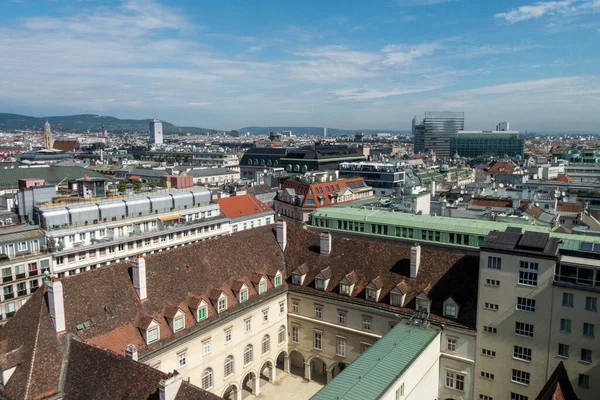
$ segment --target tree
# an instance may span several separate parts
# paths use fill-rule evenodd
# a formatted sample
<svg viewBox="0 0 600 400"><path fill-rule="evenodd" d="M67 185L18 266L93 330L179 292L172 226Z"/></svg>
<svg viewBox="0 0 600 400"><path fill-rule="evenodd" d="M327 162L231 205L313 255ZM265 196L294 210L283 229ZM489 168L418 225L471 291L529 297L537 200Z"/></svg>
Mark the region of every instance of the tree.
<svg viewBox="0 0 600 400"><path fill-rule="evenodd" d="M135 180L134 182L133 180L133 186L135 191L138 192L139 192L142 186L141 182L139 180Z"/></svg>
<svg viewBox="0 0 600 400"><path fill-rule="evenodd" d="M152 181L152 182L149 183L149 187L153 190L155 189L157 185L156 184L156 183Z"/></svg>
<svg viewBox="0 0 600 400"><path fill-rule="evenodd" d="M120 194L122 194L126 191L127 187L127 186L125 182L120 182L117 186L117 188Z"/></svg>

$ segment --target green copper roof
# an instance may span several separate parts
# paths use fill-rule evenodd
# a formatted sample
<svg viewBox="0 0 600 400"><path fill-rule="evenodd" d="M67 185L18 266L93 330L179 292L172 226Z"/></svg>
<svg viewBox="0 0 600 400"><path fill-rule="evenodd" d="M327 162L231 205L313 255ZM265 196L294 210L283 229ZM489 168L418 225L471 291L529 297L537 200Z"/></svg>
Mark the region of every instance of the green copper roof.
<svg viewBox="0 0 600 400"><path fill-rule="evenodd" d="M403 321L399 323L362 355L347 367L329 383L313 396L310 400L362 400L379 399L394 382L400 377L437 335L438 331L432 328L423 328L411 324L407 324Z"/></svg>

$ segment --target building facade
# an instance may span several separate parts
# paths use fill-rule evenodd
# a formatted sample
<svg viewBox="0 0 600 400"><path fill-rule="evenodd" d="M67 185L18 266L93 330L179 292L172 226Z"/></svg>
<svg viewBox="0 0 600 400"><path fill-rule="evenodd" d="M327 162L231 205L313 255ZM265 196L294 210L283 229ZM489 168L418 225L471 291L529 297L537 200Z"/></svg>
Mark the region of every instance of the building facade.
<svg viewBox="0 0 600 400"><path fill-rule="evenodd" d="M464 112L438 112L426 111L424 117L422 129L418 129L415 133L415 152L421 152L432 151L439 157L444 158L448 158L452 156L450 152L450 142L452 138L456 136L457 132L464 130ZM421 142L423 148L421 149Z"/></svg>
<svg viewBox="0 0 600 400"><path fill-rule="evenodd" d="M492 131L488 132L482 131L459 131L456 136L450 139L450 155L453 156L457 154L462 157L468 158L485 157L510 157L523 156L524 152L524 139L519 137L518 131Z"/></svg>
<svg viewBox="0 0 600 400"><path fill-rule="evenodd" d="M163 137L164 135L162 123L160 120L155 119L149 123L149 142L152 144L159 144L159 145L163 144Z"/></svg>

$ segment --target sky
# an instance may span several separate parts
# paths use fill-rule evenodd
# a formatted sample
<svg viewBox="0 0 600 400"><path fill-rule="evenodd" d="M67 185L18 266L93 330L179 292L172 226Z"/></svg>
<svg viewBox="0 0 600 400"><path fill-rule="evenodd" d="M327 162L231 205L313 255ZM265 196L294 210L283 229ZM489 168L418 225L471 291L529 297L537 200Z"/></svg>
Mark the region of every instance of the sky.
<svg viewBox="0 0 600 400"><path fill-rule="evenodd" d="M413 116L423 117L425 111L465 111L466 129L493 129L498 121L509 121L513 129L544 132L569 131L600 131L600 0L515 1L511 0L288 0L284 1L242 0L99 1L89 0L0 0L0 111L39 116L87 113L127 118L158 118L179 125L233 130L245 126L317 126L354 129L408 130Z"/></svg>

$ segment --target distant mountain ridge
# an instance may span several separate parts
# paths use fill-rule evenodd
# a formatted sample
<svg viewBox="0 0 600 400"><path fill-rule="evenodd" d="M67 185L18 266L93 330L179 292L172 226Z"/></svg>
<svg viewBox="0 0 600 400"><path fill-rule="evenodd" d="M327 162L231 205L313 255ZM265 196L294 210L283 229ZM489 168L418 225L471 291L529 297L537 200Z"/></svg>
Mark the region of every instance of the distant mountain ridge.
<svg viewBox="0 0 600 400"><path fill-rule="evenodd" d="M269 126L265 127L255 126L251 126L238 129L242 133L249 132L255 135L267 135L272 131L280 132L283 130L291 130L294 135L311 135L318 136L323 134L323 127L313 127ZM343 129L331 128L327 127L327 136L350 135L358 132L362 132L366 134L387 133L395 134L404 133L410 133L404 130L368 129Z"/></svg>
<svg viewBox="0 0 600 400"><path fill-rule="evenodd" d="M92 114L85 114L65 116L34 117L24 115L5 113L0 113L0 130L32 130L41 129L47 120L51 125L53 130L65 132L100 132L103 123L108 132L113 133L138 132L148 132L150 119L134 120L136 119L121 119L109 116L103 116ZM165 121L161 121L163 124L163 130L165 134L177 133L181 134L190 133L196 134L209 133L214 133L218 130L195 127L191 127L177 126Z"/></svg>

